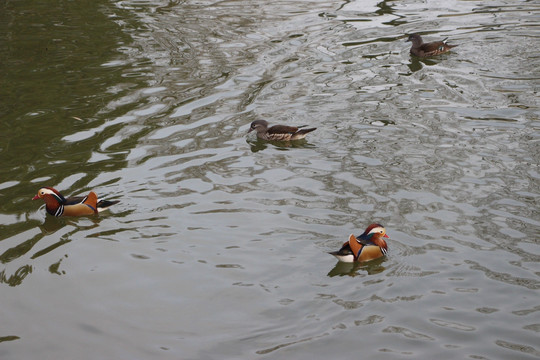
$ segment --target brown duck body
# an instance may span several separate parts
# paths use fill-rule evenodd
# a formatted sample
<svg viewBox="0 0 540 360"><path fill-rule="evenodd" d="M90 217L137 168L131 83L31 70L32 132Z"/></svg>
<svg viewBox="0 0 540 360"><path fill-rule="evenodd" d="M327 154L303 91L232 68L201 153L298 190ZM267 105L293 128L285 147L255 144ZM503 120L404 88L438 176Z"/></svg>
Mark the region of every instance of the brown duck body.
<svg viewBox="0 0 540 360"><path fill-rule="evenodd" d="M60 216L84 216L97 214L120 201L99 200L95 192L91 192L86 196L65 198L62 194L53 188L49 187L44 187L39 190L36 196L31 200L43 199L46 205L46 211L51 215L59 217Z"/></svg>
<svg viewBox="0 0 540 360"><path fill-rule="evenodd" d="M247 132L256 131L257 137L260 139L270 141L286 141L299 140L305 138L308 133L317 129L315 128L305 128L305 126L301 126L297 127L284 125L275 125L268 128L268 122L264 120L256 120L251 123L250 130Z"/></svg>
<svg viewBox="0 0 540 360"><path fill-rule="evenodd" d="M357 237L351 234L348 241L344 243L340 250L329 253L334 256L339 260L343 262L360 262L372 260L382 257L388 252L388 248L384 238L388 238L385 228L379 224L370 224L363 234Z"/></svg>
<svg viewBox="0 0 540 360"><path fill-rule="evenodd" d="M409 53L418 57L427 57L434 56L448 52L452 48L456 47L458 45L450 45L446 43L447 38L442 41L424 43L422 37L417 34L411 34L407 41L412 41L412 46Z"/></svg>

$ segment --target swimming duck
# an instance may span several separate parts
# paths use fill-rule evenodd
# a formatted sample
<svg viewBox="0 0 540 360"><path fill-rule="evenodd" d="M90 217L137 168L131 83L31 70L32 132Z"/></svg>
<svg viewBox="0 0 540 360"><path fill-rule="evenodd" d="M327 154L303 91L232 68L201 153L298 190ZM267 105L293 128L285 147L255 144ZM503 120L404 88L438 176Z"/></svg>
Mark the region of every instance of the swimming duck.
<svg viewBox="0 0 540 360"><path fill-rule="evenodd" d="M265 120L256 120L252 122L248 134L252 131L256 131L257 137L263 140L278 141L282 141L299 140L304 138L310 132L316 130L316 128L303 128L308 125L305 125L296 127L292 126L282 125L275 125L268 128L268 122Z"/></svg>
<svg viewBox="0 0 540 360"><path fill-rule="evenodd" d="M32 200L43 199L46 205L46 211L51 215L59 217L60 216L81 216L97 214L120 201L99 200L95 192L91 192L86 196L65 198L59 191L51 187L44 187L38 190L37 195L32 198Z"/></svg>
<svg viewBox="0 0 540 360"><path fill-rule="evenodd" d="M418 34L410 34L407 41L412 41L412 46L410 50L410 53L418 57L428 57L438 55L447 52L452 48L458 45L450 45L446 43L448 38L443 39L445 40L435 42L423 43L422 37Z"/></svg>
<svg viewBox="0 0 540 360"><path fill-rule="evenodd" d="M359 262L372 260L383 256L387 253L388 249L386 241L382 238L388 238L385 228L379 224L375 223L368 226L362 235L355 237L352 233L349 237L349 240L343 244L342 248L338 251L328 253L334 256L340 261L349 263L359 261Z"/></svg>

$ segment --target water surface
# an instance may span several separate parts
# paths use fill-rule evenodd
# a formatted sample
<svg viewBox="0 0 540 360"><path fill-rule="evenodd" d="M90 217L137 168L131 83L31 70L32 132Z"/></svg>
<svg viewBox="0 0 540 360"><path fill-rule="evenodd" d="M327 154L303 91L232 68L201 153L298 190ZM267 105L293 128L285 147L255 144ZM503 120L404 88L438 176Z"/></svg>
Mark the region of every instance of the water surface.
<svg viewBox="0 0 540 360"><path fill-rule="evenodd" d="M353 358L416 358L531 359L540 357L538 292L540 288L539 145L539 5L531 1L372 1L186 2L101 0L85 4L39 2L3 4L0 19L1 80L0 210L1 358L9 359L94 359ZM42 203L29 201L44 184L69 195L94 191L122 201L107 214L96 218L54 218L46 214ZM375 221L384 223L389 235L390 256L363 265L339 264L328 253ZM319 128L297 144L269 144L245 137L251 121L260 118L282 124L305 124ZM445 38L459 47L434 59L412 59L405 39L413 31L430 40Z"/></svg>

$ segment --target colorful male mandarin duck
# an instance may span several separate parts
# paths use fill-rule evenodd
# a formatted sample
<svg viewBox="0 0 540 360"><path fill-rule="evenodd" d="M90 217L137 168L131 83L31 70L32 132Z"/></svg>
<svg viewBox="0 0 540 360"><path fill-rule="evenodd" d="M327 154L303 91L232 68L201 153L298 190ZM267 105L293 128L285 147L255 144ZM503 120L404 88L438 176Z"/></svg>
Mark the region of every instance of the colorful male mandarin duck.
<svg viewBox="0 0 540 360"><path fill-rule="evenodd" d="M46 211L51 215L59 217L60 216L81 216L97 214L120 201L99 200L94 192L90 192L87 196L65 198L62 194L53 188L49 187L44 187L38 190L38 194L31 199L35 200L40 198L44 200L46 205Z"/></svg>
<svg viewBox="0 0 540 360"><path fill-rule="evenodd" d="M301 126L297 127L284 125L275 125L268 128L268 122L264 120L256 120L252 122L248 133L252 131L256 131L257 136L259 139L273 141L284 141L299 140L305 138L307 134L312 131L316 130L316 128L307 128L303 129L306 125Z"/></svg>
<svg viewBox="0 0 540 360"><path fill-rule="evenodd" d="M362 235L355 237L352 233L349 237L349 240L343 244L342 248L338 251L330 252L330 254L336 257L339 261L351 263L357 261L359 262L372 260L383 256L387 253L388 249L386 241L382 238L388 238L385 228L382 225L374 223L374 224L369 225Z"/></svg>
<svg viewBox="0 0 540 360"><path fill-rule="evenodd" d="M423 43L422 37L417 34L411 34L407 41L412 41L412 46L409 53L418 57L426 57L435 56L444 53L448 52L452 48L458 45L450 45L446 43L447 39L446 37L443 41L430 42L428 43Z"/></svg>

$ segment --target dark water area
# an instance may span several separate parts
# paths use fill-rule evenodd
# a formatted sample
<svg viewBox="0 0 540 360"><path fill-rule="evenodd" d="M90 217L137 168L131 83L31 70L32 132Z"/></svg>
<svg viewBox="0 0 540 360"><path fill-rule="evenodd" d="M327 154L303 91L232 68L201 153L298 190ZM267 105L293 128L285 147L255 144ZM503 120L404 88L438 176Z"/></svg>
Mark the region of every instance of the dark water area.
<svg viewBox="0 0 540 360"><path fill-rule="evenodd" d="M6 1L0 4L0 216L0 359L249 359L398 358L539 359L540 191L540 70L540 5L533 1L284 1L272 2L230 1L94 1L90 2ZM91 190L121 202L99 217L57 218L47 215L43 202L30 200L41 186L52 186L66 195L85 195ZM338 249L351 233L360 234L371 221L384 224L389 236L389 256L362 264L339 263L326 252ZM305 140L290 144L264 142L245 135L255 118L275 123L318 127ZM410 56L407 35L416 32L429 41L445 39L459 46L448 53L426 60Z"/></svg>

